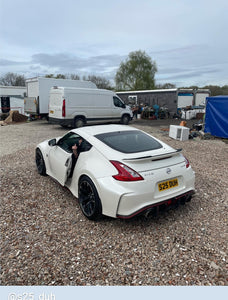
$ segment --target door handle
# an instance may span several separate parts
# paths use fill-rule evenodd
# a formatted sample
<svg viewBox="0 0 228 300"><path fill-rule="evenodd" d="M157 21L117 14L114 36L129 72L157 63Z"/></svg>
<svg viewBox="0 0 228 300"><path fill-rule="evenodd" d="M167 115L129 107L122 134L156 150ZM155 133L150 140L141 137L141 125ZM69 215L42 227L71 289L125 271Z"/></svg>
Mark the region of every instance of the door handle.
<svg viewBox="0 0 228 300"><path fill-rule="evenodd" d="M70 159L71 158L68 158L65 163L65 166L68 167Z"/></svg>

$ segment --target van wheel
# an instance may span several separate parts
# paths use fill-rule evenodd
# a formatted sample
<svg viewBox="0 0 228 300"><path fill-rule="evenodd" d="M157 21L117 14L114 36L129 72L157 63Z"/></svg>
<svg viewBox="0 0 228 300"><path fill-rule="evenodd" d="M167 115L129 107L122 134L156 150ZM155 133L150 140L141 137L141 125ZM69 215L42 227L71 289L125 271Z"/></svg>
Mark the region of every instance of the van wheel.
<svg viewBox="0 0 228 300"><path fill-rule="evenodd" d="M123 115L121 120L121 124L128 125L129 121L129 119L130 119L128 115Z"/></svg>
<svg viewBox="0 0 228 300"><path fill-rule="evenodd" d="M74 128L77 128L85 126L84 125L84 120L81 118L76 118L74 121Z"/></svg>

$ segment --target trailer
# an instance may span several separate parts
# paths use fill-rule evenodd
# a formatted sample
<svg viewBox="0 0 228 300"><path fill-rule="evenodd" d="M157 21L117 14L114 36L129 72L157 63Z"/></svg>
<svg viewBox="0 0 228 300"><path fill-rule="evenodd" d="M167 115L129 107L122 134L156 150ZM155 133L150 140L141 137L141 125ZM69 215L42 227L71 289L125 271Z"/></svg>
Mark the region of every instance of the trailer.
<svg viewBox="0 0 228 300"><path fill-rule="evenodd" d="M48 110L49 102L49 97L50 89L55 86L68 87L84 88L88 88L97 89L96 85L90 81L72 80L64 79L60 79L40 77L34 77L36 78L26 79L27 96L24 100L24 112L32 116L37 116L44 117L48 118L49 108Z"/></svg>
<svg viewBox="0 0 228 300"><path fill-rule="evenodd" d="M198 107L200 106L205 107L205 103L206 97L210 96L210 90L206 89L187 89L176 88L172 89L147 90L137 91L133 91L115 92L125 103L132 105L154 107L152 106L157 105L160 107L166 108L170 113L172 115L176 114L178 111L183 109L187 107Z"/></svg>
<svg viewBox="0 0 228 300"><path fill-rule="evenodd" d="M24 98L26 95L26 87L16 86L0 86L0 114L3 113L9 113L10 110L18 110L22 115L24 112Z"/></svg>

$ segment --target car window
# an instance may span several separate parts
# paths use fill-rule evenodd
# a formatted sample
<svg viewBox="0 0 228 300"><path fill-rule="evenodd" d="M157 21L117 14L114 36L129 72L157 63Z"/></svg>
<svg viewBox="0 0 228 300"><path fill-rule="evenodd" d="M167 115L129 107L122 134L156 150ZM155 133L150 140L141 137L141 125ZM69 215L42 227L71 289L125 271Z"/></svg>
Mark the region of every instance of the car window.
<svg viewBox="0 0 228 300"><path fill-rule="evenodd" d="M68 133L60 139L58 143L56 144L60 147L67 152L72 152L72 149L71 149L74 144L80 139L80 136L74 133L70 132Z"/></svg>
<svg viewBox="0 0 228 300"><path fill-rule="evenodd" d="M113 149L114 149L123 153L131 153L142 152L162 148L162 145L152 137L142 132L137 130L132 130L134 131L124 131L114 132L96 135L95 137Z"/></svg>
<svg viewBox="0 0 228 300"><path fill-rule="evenodd" d="M85 140L81 138L78 134L71 132L70 132L66 134L66 135L61 138L57 144L60 147L67 152L72 153L72 146L76 144L78 144L79 140L81 139L83 140L81 146L81 152L88 151L89 151L92 146Z"/></svg>
<svg viewBox="0 0 228 300"><path fill-rule="evenodd" d="M116 107L120 107L123 108L125 107L125 105L118 97L114 96L113 98L113 102Z"/></svg>

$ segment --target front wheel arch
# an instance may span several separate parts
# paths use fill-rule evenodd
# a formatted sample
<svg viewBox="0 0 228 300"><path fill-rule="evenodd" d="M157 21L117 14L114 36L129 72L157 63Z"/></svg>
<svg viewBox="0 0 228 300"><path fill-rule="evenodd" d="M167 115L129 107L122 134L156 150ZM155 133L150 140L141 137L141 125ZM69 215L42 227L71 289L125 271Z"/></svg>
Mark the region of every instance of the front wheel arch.
<svg viewBox="0 0 228 300"><path fill-rule="evenodd" d="M37 170L40 175L45 176L47 175L46 171L46 167L45 163L41 150L38 148L36 148L36 153L35 158L36 162Z"/></svg>
<svg viewBox="0 0 228 300"><path fill-rule="evenodd" d="M128 124L130 120L130 116L128 114L124 114L121 119L121 124L128 125Z"/></svg>

